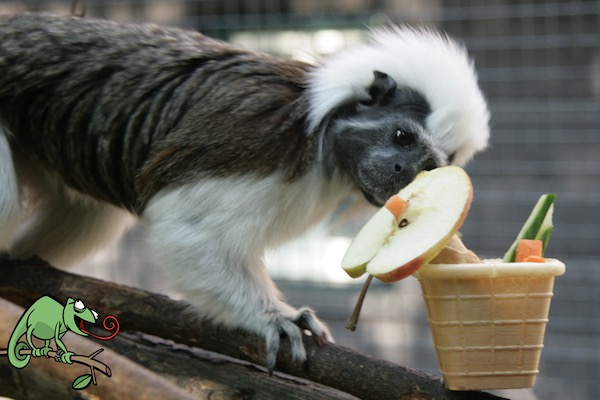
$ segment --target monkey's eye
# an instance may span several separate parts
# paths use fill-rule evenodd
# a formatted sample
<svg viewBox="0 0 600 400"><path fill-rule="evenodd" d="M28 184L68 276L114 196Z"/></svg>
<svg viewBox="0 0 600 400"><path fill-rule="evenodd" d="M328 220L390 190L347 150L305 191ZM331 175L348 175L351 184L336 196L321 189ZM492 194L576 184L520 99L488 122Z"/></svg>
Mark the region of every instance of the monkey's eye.
<svg viewBox="0 0 600 400"><path fill-rule="evenodd" d="M403 147L408 147L414 143L414 135L410 132L405 131L401 129L397 129L395 132L394 137L395 142L399 145Z"/></svg>

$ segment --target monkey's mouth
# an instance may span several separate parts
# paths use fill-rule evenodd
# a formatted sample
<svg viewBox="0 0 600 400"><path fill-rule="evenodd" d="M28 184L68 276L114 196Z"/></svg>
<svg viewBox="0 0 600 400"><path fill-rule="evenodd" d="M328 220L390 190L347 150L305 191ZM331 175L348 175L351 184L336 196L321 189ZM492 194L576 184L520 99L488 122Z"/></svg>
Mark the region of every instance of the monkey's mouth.
<svg viewBox="0 0 600 400"><path fill-rule="evenodd" d="M373 186L371 185L360 185L359 187L365 199L372 205L378 207L382 207L385 203L390 197L398 192L401 188L405 186L404 182L393 182L393 184L382 184Z"/></svg>
<svg viewBox="0 0 600 400"><path fill-rule="evenodd" d="M375 196L363 189L361 191L365 199L371 204L377 207L382 207L384 203L381 202L376 199Z"/></svg>

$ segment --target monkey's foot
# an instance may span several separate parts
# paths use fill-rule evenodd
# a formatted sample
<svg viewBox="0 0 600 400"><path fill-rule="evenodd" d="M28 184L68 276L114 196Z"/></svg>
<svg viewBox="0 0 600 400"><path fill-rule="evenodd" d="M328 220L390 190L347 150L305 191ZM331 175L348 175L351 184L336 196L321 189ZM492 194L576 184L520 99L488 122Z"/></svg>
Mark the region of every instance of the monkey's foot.
<svg viewBox="0 0 600 400"><path fill-rule="evenodd" d="M274 311L267 314L268 322L264 329L263 333L265 338L266 352L266 366L270 372L275 366L277 359L277 355L280 344L280 339L283 333L290 340L293 361L302 362L306 361L307 357L303 342L303 331L308 331L319 345L323 345L325 341L334 342L329 330L316 316L313 310L307 307L303 307L293 311L292 315L288 312L283 312L280 310Z"/></svg>

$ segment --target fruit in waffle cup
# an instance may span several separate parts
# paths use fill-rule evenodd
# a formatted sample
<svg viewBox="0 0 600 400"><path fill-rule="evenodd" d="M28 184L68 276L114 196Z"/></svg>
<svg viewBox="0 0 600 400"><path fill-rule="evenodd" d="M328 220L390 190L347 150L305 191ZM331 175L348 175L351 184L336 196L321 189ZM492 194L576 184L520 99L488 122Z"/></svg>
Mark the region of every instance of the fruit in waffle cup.
<svg viewBox="0 0 600 400"><path fill-rule="evenodd" d="M536 379L555 278L565 272L565 265L557 260L544 258L543 254L553 229L552 218L555 195L547 194L540 197L531 214L503 259L483 260L464 246L457 233L468 213L473 195L472 184L466 172L459 167L451 166L423 172L412 182L391 198L358 233L342 260L342 267L352 277L356 278L366 273L368 277L346 328L355 330L363 299L373 277L386 282L392 282L412 275L419 280L425 302L441 372L447 387L454 390L474 390L533 387Z"/></svg>

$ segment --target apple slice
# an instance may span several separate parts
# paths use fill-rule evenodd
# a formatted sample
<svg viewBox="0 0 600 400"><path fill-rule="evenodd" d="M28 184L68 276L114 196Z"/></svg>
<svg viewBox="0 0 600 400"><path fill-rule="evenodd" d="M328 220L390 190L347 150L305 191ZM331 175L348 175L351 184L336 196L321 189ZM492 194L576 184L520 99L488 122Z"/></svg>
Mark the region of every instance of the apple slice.
<svg viewBox="0 0 600 400"><path fill-rule="evenodd" d="M462 168L455 166L447 166L428 171L423 171L408 185L395 196L405 201L404 206L396 207L390 203L394 197L366 223L349 247L342 261L342 267L352 277L358 277L366 272L382 281L391 282L402 279L412 274L435 257L444 247L461 226L469 210L473 194L470 178ZM389 209L400 210L395 216Z"/></svg>
<svg viewBox="0 0 600 400"><path fill-rule="evenodd" d="M408 206L408 203L397 195L393 195L380 210L378 210L359 232L348 249L342 262L343 269L353 278L357 278L364 274L367 263L372 259L384 244L387 239L397 230L399 222L399 217L405 210Z"/></svg>

